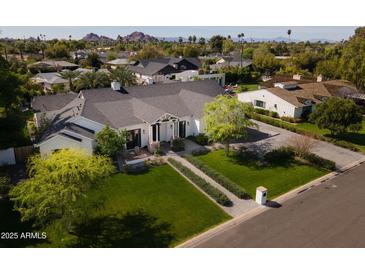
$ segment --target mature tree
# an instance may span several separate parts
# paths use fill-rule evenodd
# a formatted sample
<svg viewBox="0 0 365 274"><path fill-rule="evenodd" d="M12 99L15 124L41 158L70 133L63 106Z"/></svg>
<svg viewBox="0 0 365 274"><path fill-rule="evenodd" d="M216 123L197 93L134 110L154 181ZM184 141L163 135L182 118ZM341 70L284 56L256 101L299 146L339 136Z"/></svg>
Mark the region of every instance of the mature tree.
<svg viewBox="0 0 365 274"><path fill-rule="evenodd" d="M301 70L306 70L310 72L313 72L316 67L317 63L323 59L323 55L320 54L312 51L306 51L304 52L303 52L294 56L293 61L297 68Z"/></svg>
<svg viewBox="0 0 365 274"><path fill-rule="evenodd" d="M360 108L353 101L349 99L344 99L336 97L332 97L327 100L321 104L317 106L315 111L310 115L310 120L316 124L319 128L329 129L333 135L344 133L349 130L356 131L360 130L362 125L362 116Z"/></svg>
<svg viewBox="0 0 365 274"><path fill-rule="evenodd" d="M186 57L198 57L200 55L201 51L198 47L190 45L188 45L184 47L183 52L183 56Z"/></svg>
<svg viewBox="0 0 365 274"><path fill-rule="evenodd" d="M5 43L0 43L0 50L2 50L4 52L5 60L8 61L7 46Z"/></svg>
<svg viewBox="0 0 365 274"><path fill-rule="evenodd" d="M255 125L248 117L252 113L253 109L251 105L243 103L234 98L229 98L220 94L214 101L207 103L204 109L204 117L207 133L211 140L215 142L220 142L225 144L225 152L228 156L230 142L239 138L245 138L247 135L247 127Z"/></svg>
<svg viewBox="0 0 365 274"><path fill-rule="evenodd" d="M63 219L68 229L73 218L81 213L79 209L81 199L87 199L87 191L98 184L102 179L108 176L115 170L109 158L102 156L92 156L81 150L71 149L64 149L53 153L44 157L37 155L31 158L28 166L29 172L29 178L16 186L10 191L9 196L14 203L14 208L20 212L22 221L34 220L40 224L45 224L53 221L57 219Z"/></svg>
<svg viewBox="0 0 365 274"><path fill-rule="evenodd" d="M0 119L5 118L14 110L18 109L20 102L22 94L20 89L21 81L17 75L9 71L7 67L8 63L0 56Z"/></svg>
<svg viewBox="0 0 365 274"><path fill-rule="evenodd" d="M287 32L289 38L289 42L291 40L291 36L292 30L290 29L288 29Z"/></svg>
<svg viewBox="0 0 365 274"><path fill-rule="evenodd" d="M188 39L189 43L192 43L193 38L191 37L193 36L189 36Z"/></svg>
<svg viewBox="0 0 365 274"><path fill-rule="evenodd" d="M194 34L192 37L192 41L195 45L197 38Z"/></svg>
<svg viewBox="0 0 365 274"><path fill-rule="evenodd" d="M106 87L110 85L110 78L108 74L103 72L88 72L81 74L75 82L75 87L76 85L77 90L97 88Z"/></svg>
<svg viewBox="0 0 365 274"><path fill-rule="evenodd" d="M99 56L96 52L92 52L87 55L86 59L82 61L82 65L86 67L96 68L100 68L102 64L102 62L99 57Z"/></svg>
<svg viewBox="0 0 365 274"><path fill-rule="evenodd" d="M339 78L340 76L339 65L339 61L336 57L336 59L334 59L319 61L316 66L315 72L317 75L321 75L325 77L325 78L334 79Z"/></svg>
<svg viewBox="0 0 365 274"><path fill-rule="evenodd" d="M365 27L360 27L355 30L355 35L350 38L350 39L343 49L342 56L340 60L340 66L341 76L355 84L359 89L365 89L365 76L364 78L365 72Z"/></svg>
<svg viewBox="0 0 365 274"><path fill-rule="evenodd" d="M57 41L56 43L51 44L46 48L45 53L49 58L69 58L69 50L68 46L65 42L61 41Z"/></svg>
<svg viewBox="0 0 365 274"><path fill-rule="evenodd" d="M246 48L243 50L242 57L246 59L251 59L253 58L253 54L255 49L250 47L248 48Z"/></svg>
<svg viewBox="0 0 365 274"><path fill-rule="evenodd" d="M221 53L222 51L223 46L223 42L225 39L224 37L219 35L215 35L214 37L213 35L209 41L209 44L212 50Z"/></svg>
<svg viewBox="0 0 365 274"><path fill-rule="evenodd" d="M115 81L119 82L122 86L131 86L136 84L136 77L134 73L130 70L129 71L128 67L122 66L124 67L119 67L112 71L110 78Z"/></svg>
<svg viewBox="0 0 365 274"><path fill-rule="evenodd" d="M254 51L253 58L253 64L255 68L259 71L263 73L272 73L279 69L280 65L273 54L269 52L266 48L259 48Z"/></svg>
<svg viewBox="0 0 365 274"><path fill-rule="evenodd" d="M151 59L160 58L164 56L163 48L162 50L161 48L151 44L148 44L144 46L143 49L138 52L138 53L132 58L136 60Z"/></svg>
<svg viewBox="0 0 365 274"><path fill-rule="evenodd" d="M202 46L204 46L206 42L205 38L204 37L200 37L198 43Z"/></svg>
<svg viewBox="0 0 365 274"><path fill-rule="evenodd" d="M69 88L72 92L74 90L74 86L73 83L76 78L80 75L80 72L77 71L65 70L59 73L60 77L69 81Z"/></svg>
<svg viewBox="0 0 365 274"><path fill-rule="evenodd" d="M15 43L15 46L19 52L21 59L22 60L24 60L24 58L23 54L25 50L25 44L24 40L19 40L21 39L17 40Z"/></svg>
<svg viewBox="0 0 365 274"><path fill-rule="evenodd" d="M182 44L183 40L182 36L181 38L180 36L178 39L179 44Z"/></svg>
<svg viewBox="0 0 365 274"><path fill-rule="evenodd" d="M97 133L96 137L97 141L97 149L96 147L97 152L103 155L111 157L114 157L125 149L127 132L125 131L116 131L110 128L107 124L101 131Z"/></svg>
<svg viewBox="0 0 365 274"><path fill-rule="evenodd" d="M228 54L234 50L235 48L233 41L230 39L225 39L223 42L223 52L224 54Z"/></svg>

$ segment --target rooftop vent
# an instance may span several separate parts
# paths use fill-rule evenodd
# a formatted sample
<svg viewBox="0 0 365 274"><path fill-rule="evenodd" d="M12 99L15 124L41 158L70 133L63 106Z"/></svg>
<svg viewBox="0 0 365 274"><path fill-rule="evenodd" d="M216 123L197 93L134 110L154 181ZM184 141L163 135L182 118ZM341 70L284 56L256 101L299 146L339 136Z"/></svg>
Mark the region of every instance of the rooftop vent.
<svg viewBox="0 0 365 274"><path fill-rule="evenodd" d="M286 82L274 83L274 87L277 87L288 90L293 90L297 88L298 84L298 83L294 81L289 81L291 82Z"/></svg>
<svg viewBox="0 0 365 274"><path fill-rule="evenodd" d="M120 91L121 90L121 86L119 82L115 81L114 81L112 82L111 83L111 88L115 91Z"/></svg>

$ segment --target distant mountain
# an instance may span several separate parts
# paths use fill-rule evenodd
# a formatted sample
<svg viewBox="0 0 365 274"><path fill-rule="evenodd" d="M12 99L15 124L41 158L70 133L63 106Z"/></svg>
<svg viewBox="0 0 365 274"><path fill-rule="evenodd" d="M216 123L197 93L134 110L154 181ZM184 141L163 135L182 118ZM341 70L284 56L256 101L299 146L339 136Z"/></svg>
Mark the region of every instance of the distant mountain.
<svg viewBox="0 0 365 274"><path fill-rule="evenodd" d="M120 40L126 42L154 42L159 40L155 37L147 34L142 33L144 32L139 32L135 31L128 35L124 36L122 36L118 35L117 40Z"/></svg>
<svg viewBox="0 0 365 274"><path fill-rule="evenodd" d="M100 36L94 33L90 33L88 34L81 39L89 42L111 42L115 40L113 39L102 35Z"/></svg>

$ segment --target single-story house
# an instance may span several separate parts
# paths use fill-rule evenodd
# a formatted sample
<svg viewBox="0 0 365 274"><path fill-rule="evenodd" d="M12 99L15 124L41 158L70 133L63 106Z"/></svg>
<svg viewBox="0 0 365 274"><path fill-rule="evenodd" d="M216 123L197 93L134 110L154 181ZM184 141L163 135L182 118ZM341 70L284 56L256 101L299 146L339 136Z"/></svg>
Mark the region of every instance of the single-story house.
<svg viewBox="0 0 365 274"><path fill-rule="evenodd" d="M210 70L213 71L217 71L223 68L228 67L244 67L242 68L248 67L252 65L252 60L248 59L242 59L238 56L236 55L232 55L234 56L226 56L219 59L215 64L211 65L210 66Z"/></svg>
<svg viewBox="0 0 365 274"><path fill-rule="evenodd" d="M39 128L46 120L50 125L38 144L41 154L47 154L58 149L72 147L83 148L91 154L96 144L96 133L103 129L107 124L112 128L116 130L126 129L128 132L127 149L132 149L136 147L152 147L157 143L165 141L167 142L176 137L184 138L191 135L196 135L205 131L203 119L203 111L205 103L211 101L218 95L224 92L223 88L214 80L207 80L203 81L183 82L121 88L118 82L113 82L110 88L104 88L85 90L80 91L79 94L70 93L35 97L32 102L32 108L37 111L35 115L36 124Z"/></svg>
<svg viewBox="0 0 365 274"><path fill-rule="evenodd" d="M70 70L74 70L78 68L79 66L76 64L65 61L47 60L43 60L45 61L40 61L32 64L31 66L30 64L30 69L35 70L42 71L40 72L51 71L59 71L67 69Z"/></svg>
<svg viewBox="0 0 365 274"><path fill-rule="evenodd" d="M114 69L121 66L126 66L130 64L132 65L136 62L130 60L127 58L118 58L107 62L107 64L111 66L112 69Z"/></svg>
<svg viewBox="0 0 365 274"><path fill-rule="evenodd" d="M44 86L43 87L43 88L46 93L51 92L53 91L55 86L58 85L63 86L64 91L69 89L69 82L68 80L61 77L58 72L50 72L48 73L39 73L35 76L31 80Z"/></svg>
<svg viewBox="0 0 365 274"><path fill-rule="evenodd" d="M298 84L298 82L294 81L275 83L274 87L240 93L237 95L239 100L243 102L250 103L256 108L266 109L267 110L277 112L279 116L284 116L296 118L304 117L310 113L315 109L316 105L321 103L331 96L345 97L358 92L352 84L346 81L338 80L330 80L332 81L317 82Z"/></svg>
<svg viewBox="0 0 365 274"><path fill-rule="evenodd" d="M198 70L200 66L200 61L196 58L157 58L159 59L141 60L137 61L134 65L130 65L129 68L134 72L137 77L137 79L140 83L151 84L155 83L164 82L170 79L172 75L186 70Z"/></svg>

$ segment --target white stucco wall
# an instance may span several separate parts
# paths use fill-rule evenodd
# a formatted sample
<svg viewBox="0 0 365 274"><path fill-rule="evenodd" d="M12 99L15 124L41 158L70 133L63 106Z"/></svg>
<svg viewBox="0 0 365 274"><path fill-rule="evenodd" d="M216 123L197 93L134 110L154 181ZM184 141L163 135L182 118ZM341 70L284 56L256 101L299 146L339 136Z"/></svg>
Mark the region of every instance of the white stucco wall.
<svg viewBox="0 0 365 274"><path fill-rule="evenodd" d="M149 138L149 128L148 124L144 123L141 124L133 125L120 128L117 130L124 130L124 129L128 131L130 130L141 129L141 147L143 147L147 146Z"/></svg>
<svg viewBox="0 0 365 274"><path fill-rule="evenodd" d="M242 102L250 103L255 106L255 100L259 100L265 102L265 109L277 112L281 116L285 116L299 118L302 111L296 111L296 107L288 102L273 94L265 89L260 90L244 92L238 94L238 100Z"/></svg>
<svg viewBox="0 0 365 274"><path fill-rule="evenodd" d="M84 149L88 154L92 154L93 152L94 143L89 139L84 139L80 142L77 141L66 137L61 135L56 135L52 138L51 138L44 142L39 144L40 152L41 155L44 155L49 154L58 149L71 148Z"/></svg>

